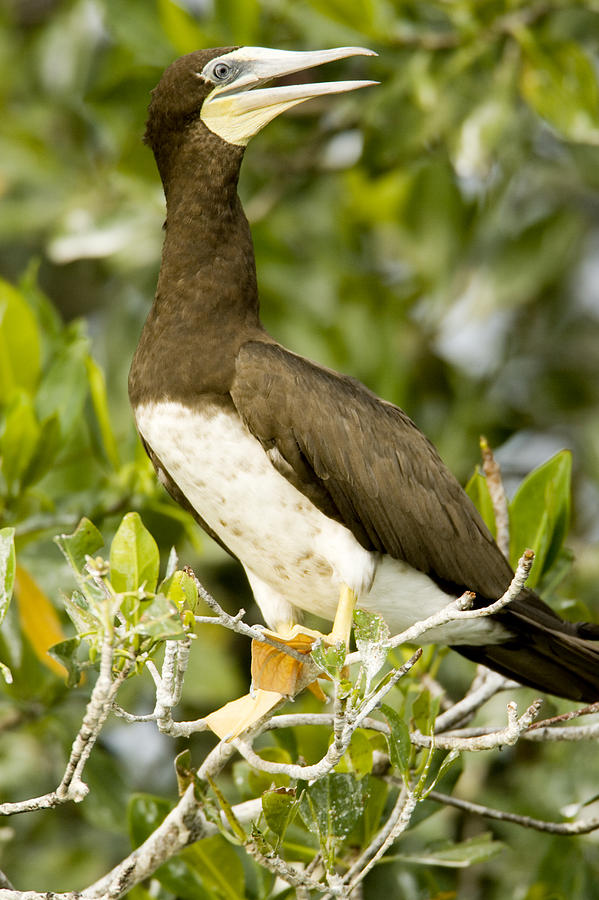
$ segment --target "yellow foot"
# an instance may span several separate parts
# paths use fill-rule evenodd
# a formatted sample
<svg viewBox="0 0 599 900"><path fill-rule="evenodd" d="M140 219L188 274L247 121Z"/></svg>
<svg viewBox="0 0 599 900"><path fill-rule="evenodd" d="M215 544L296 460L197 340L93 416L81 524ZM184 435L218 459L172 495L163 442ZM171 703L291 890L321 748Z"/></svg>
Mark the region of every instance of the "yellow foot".
<svg viewBox="0 0 599 900"><path fill-rule="evenodd" d="M256 723L282 701L294 696L307 687L322 701L326 701L326 696L316 681L308 684L304 664L284 651L264 642L253 640L252 645L252 692L227 704L206 717L204 722L223 740L231 740ZM264 630L264 634L304 655L309 654L316 639L324 637L320 633L298 625L285 629L284 633Z"/></svg>
<svg viewBox="0 0 599 900"><path fill-rule="evenodd" d="M278 692L258 689L251 694L247 694L235 700L228 703L207 716L204 720L215 734L222 740L232 740L254 724L284 699L284 695Z"/></svg>
<svg viewBox="0 0 599 900"><path fill-rule="evenodd" d="M252 641L252 692L226 705L207 716L205 720L208 725L221 739L230 740L252 726L284 699L293 697L307 687L319 699L325 702L326 696L317 681L311 680L302 662L284 651L264 642ZM264 630L264 634L303 655L309 654L315 641L320 638L327 644L343 643L349 645L356 595L348 586L342 585L335 619L330 636L299 625L284 628L277 632Z"/></svg>
<svg viewBox="0 0 599 900"><path fill-rule="evenodd" d="M277 691L289 697L295 696L307 686L320 699L324 701L326 697L316 681L307 682L304 664L299 660L289 655L282 649L278 649L269 644L257 641L252 641L252 684L254 688ZM309 654L315 641L320 638L327 640L321 633L300 625L295 625L283 632L264 630L264 634L287 646L303 655Z"/></svg>

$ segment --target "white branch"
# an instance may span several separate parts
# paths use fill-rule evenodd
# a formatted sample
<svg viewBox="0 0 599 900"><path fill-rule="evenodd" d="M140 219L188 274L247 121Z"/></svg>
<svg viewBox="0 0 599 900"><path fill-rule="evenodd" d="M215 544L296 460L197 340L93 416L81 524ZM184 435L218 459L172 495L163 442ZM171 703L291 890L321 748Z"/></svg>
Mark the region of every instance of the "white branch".
<svg viewBox="0 0 599 900"><path fill-rule="evenodd" d="M501 469L486 438L481 437L480 443L483 461L483 469L495 516L496 534L496 542L505 557L509 560L510 550L509 515L507 498L501 474Z"/></svg>
<svg viewBox="0 0 599 900"><path fill-rule="evenodd" d="M519 596L529 575L534 559L534 554L532 550L526 550L520 559L514 576L506 592L497 600L491 604L477 609L471 608L475 596L471 591L467 591L460 597L452 601L440 610L397 635L393 636L385 645L388 649L392 649L403 644L415 642L427 632L453 621L468 619L483 618L497 613ZM348 665L361 661L361 656L358 651L348 655L346 661Z"/></svg>
<svg viewBox="0 0 599 900"><path fill-rule="evenodd" d="M56 790L42 796L18 802L0 804L0 815L10 815L37 809L52 808L68 801L81 802L88 792L88 787L81 779L84 767L112 706L114 698L129 670L126 666L115 679L112 675L113 649L112 637L109 633L104 636L99 674L89 700L81 727L73 743L69 760L63 777Z"/></svg>

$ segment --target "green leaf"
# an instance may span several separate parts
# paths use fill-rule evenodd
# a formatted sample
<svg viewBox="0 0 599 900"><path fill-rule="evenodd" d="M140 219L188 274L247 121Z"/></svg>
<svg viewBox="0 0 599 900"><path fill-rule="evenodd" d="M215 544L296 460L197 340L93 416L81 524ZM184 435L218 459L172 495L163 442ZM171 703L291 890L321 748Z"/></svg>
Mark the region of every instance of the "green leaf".
<svg viewBox="0 0 599 900"><path fill-rule="evenodd" d="M21 483L22 476L32 461L40 433L40 429L35 414L31 398L25 393L21 391L14 396L5 416L4 430L0 438L0 465L9 493L16 492Z"/></svg>
<svg viewBox="0 0 599 900"><path fill-rule="evenodd" d="M216 835L197 842L181 852L180 857L201 880L205 889L209 891L211 897L226 900L238 900L245 897L245 880L242 863L232 845L220 835Z"/></svg>
<svg viewBox="0 0 599 900"><path fill-rule="evenodd" d="M73 687L78 685L81 677L82 667L78 655L80 644L80 638L77 636L60 642L50 647L47 652L67 669L67 687Z"/></svg>
<svg viewBox="0 0 599 900"><path fill-rule="evenodd" d="M362 846L368 846L378 830L389 791L389 785L380 778L368 774L363 781L364 793L363 814L358 826L357 842Z"/></svg>
<svg viewBox="0 0 599 900"><path fill-rule="evenodd" d="M345 646L339 644L335 646L325 646L322 642L314 648L311 654L315 662L334 678L338 676L344 664L347 651Z"/></svg>
<svg viewBox="0 0 599 900"><path fill-rule="evenodd" d="M372 679L380 671L386 660L388 652L384 645L390 634L388 626L381 616L358 609L354 613L354 635L357 648L361 654L367 681L366 690L368 690Z"/></svg>
<svg viewBox="0 0 599 900"><path fill-rule="evenodd" d="M412 705L412 714L415 726L422 734L431 734L433 730L434 722L439 709L440 701L439 697L432 698L429 689L424 689L416 698Z"/></svg>
<svg viewBox="0 0 599 900"><path fill-rule="evenodd" d="M9 606L12 596L14 585L16 569L16 559L14 541L15 529L11 527L6 527L0 530L0 623L3 621Z"/></svg>
<svg viewBox="0 0 599 900"><path fill-rule="evenodd" d="M21 486L25 487L37 483L50 469L61 447L61 434L58 416L54 414L44 420L41 424L35 446L26 468L21 477Z"/></svg>
<svg viewBox="0 0 599 900"><path fill-rule="evenodd" d="M101 625L100 621L93 611L84 594L79 591L75 590L70 598L63 594L62 598L65 609L71 620L75 626L79 634L96 633Z"/></svg>
<svg viewBox="0 0 599 900"><path fill-rule="evenodd" d="M406 723L396 710L386 704L382 704L380 709L388 721L391 731L391 735L388 739L389 753L391 763L403 774L407 774L409 767L412 749L409 730Z"/></svg>
<svg viewBox="0 0 599 900"><path fill-rule="evenodd" d="M465 490L477 509L491 533L495 538L496 534L496 529L495 514L486 479L482 472L477 467L467 484Z"/></svg>
<svg viewBox="0 0 599 900"><path fill-rule="evenodd" d="M405 855L395 855L393 859L421 865L432 865L453 868L465 868L476 863L483 862L497 855L505 849L505 845L501 842L493 840L491 833L486 833L456 844L445 844L428 852Z"/></svg>
<svg viewBox="0 0 599 900"><path fill-rule="evenodd" d="M101 533L91 521L84 517L79 523L75 531L70 535L63 534L56 536L54 540L63 553L74 573L79 574L83 571L86 563L86 556L94 556L104 543Z"/></svg>
<svg viewBox="0 0 599 900"><path fill-rule="evenodd" d="M156 542L144 525L138 513L133 512L125 515L118 528L110 548L110 575L113 588L118 592L134 592L144 584L147 592L155 592L159 571L159 552Z"/></svg>
<svg viewBox="0 0 599 900"><path fill-rule="evenodd" d="M457 762L461 760L460 751L453 749L444 757L436 773L433 777L426 789L426 792L434 789L438 783Z"/></svg>
<svg viewBox="0 0 599 900"><path fill-rule="evenodd" d="M63 534L55 537L55 542L61 550L70 566L79 587L84 596L91 601L92 605L98 603L102 604L105 600L105 595L100 586L92 581L85 571L86 556L93 557L102 546L104 542L101 534L93 523L88 519L83 517L74 533L70 535ZM74 603L78 603L78 599L74 599Z"/></svg>
<svg viewBox="0 0 599 900"><path fill-rule="evenodd" d="M336 772L352 772L358 779L368 774L372 771L373 759L373 749L372 744L366 732L361 729L357 729L353 734L347 751L340 762L335 769Z"/></svg>
<svg viewBox="0 0 599 900"><path fill-rule="evenodd" d="M363 801L364 791L362 783L349 774L332 773L305 788L300 801L300 814L307 828L320 836L321 842L331 837L343 838L350 834L363 812Z"/></svg>
<svg viewBox="0 0 599 900"><path fill-rule="evenodd" d="M10 401L15 390L22 389L32 394L37 386L40 370L40 340L35 316L20 293L6 281L0 279L0 404L5 404Z"/></svg>
<svg viewBox="0 0 599 900"><path fill-rule="evenodd" d="M191 751L187 748L179 753L175 759L175 769L177 780L177 785L179 796L182 796L185 791L194 780L195 776L195 771L192 766L191 757Z"/></svg>
<svg viewBox="0 0 599 900"><path fill-rule="evenodd" d="M194 612L198 598L198 594L195 583L191 577L181 570L177 570L168 578L163 581L159 589L160 593L165 594L169 601L175 605L181 612L186 610Z"/></svg>
<svg viewBox="0 0 599 900"><path fill-rule="evenodd" d="M151 637L155 640L172 640L184 637L185 633L180 617L175 606L162 594L157 594L150 603L144 605L141 617L134 629L135 633Z"/></svg>
<svg viewBox="0 0 599 900"><path fill-rule="evenodd" d="M69 436L75 427L79 425L88 388L87 376L85 363L89 350L89 339L85 333L83 322L73 322L65 331L63 347L55 354L48 370L44 375L36 397L36 407L39 417L43 419L53 414L58 415L63 440Z"/></svg>
<svg viewBox="0 0 599 900"><path fill-rule="evenodd" d="M535 552L535 560L527 583L532 589L557 559L569 527L570 507L571 453L565 449L530 473L520 486L509 506L510 528L510 557L512 566L516 566L519 558L525 549L530 548Z"/></svg>
<svg viewBox="0 0 599 900"><path fill-rule="evenodd" d="M91 356L86 355L85 362L92 403L99 428L106 456L112 467L117 472L120 467L120 462L117 442L112 428L106 390L106 384L103 371Z"/></svg>
<svg viewBox="0 0 599 900"><path fill-rule="evenodd" d="M298 805L295 789L279 788L267 791L262 795L262 810L268 826L277 837L277 846L284 837L287 830L297 811Z"/></svg>
<svg viewBox="0 0 599 900"><path fill-rule="evenodd" d="M555 43L540 47L528 31L522 38L524 53L520 82L521 91L524 98L532 108L564 137L573 141L599 143L599 89L593 65L581 47L573 41Z"/></svg>

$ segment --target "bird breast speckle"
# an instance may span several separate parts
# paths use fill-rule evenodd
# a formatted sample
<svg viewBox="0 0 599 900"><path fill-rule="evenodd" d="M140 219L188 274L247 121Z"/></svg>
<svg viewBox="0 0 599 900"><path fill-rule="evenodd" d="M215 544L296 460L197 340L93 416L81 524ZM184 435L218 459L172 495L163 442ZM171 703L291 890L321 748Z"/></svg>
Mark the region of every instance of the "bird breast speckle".
<svg viewBox="0 0 599 900"><path fill-rule="evenodd" d="M267 453L245 426L231 403L210 398L193 407L169 400L139 406L134 410L139 431L159 459L164 469L183 492L197 512L249 570L293 605L327 617L333 617L342 581L362 595L371 585L377 557L363 548L347 528L324 515L274 467Z"/></svg>

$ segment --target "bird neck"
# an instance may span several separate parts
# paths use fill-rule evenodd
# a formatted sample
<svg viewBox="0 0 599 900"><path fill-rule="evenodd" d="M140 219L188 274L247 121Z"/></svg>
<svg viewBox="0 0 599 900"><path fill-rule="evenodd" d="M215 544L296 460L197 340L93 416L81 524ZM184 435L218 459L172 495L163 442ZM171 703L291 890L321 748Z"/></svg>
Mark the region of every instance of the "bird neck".
<svg viewBox="0 0 599 900"><path fill-rule="evenodd" d="M250 230L237 193L237 182L244 149L226 143L205 129L189 135L177 146L163 146L154 149L166 196L167 210L162 260L155 299L141 336L130 374L130 394L133 405L158 394L181 400L207 392L227 393L234 377L236 353L243 342L265 335L259 320L259 306L253 246Z"/></svg>
<svg viewBox="0 0 599 900"><path fill-rule="evenodd" d="M259 306L253 246L250 229L237 193L237 185L244 148L227 144L203 127L200 132L194 132L169 157L168 172L161 171L167 206L167 212L161 270L157 290L157 301L161 302L163 297L184 315L188 325L193 319L205 332L212 327L230 330L257 323Z"/></svg>

